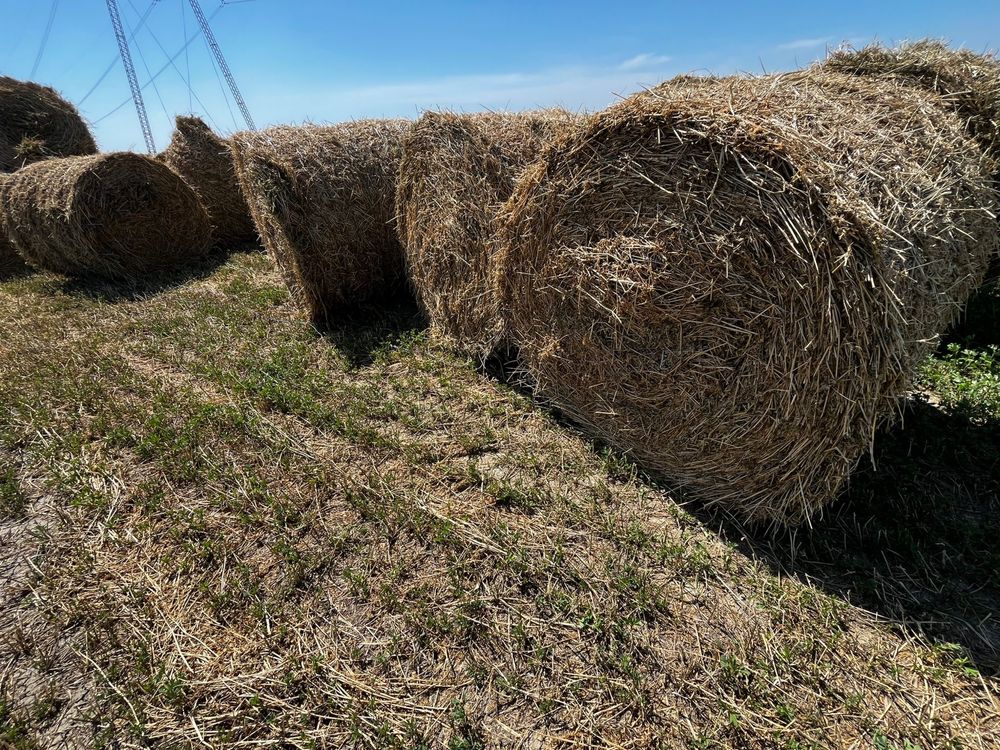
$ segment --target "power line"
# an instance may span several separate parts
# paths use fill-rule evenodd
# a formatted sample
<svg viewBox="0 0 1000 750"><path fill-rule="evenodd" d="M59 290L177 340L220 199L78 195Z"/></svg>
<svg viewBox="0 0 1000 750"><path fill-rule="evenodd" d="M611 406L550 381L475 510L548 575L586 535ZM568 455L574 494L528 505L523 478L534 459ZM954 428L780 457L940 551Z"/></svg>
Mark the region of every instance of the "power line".
<svg viewBox="0 0 1000 750"><path fill-rule="evenodd" d="M92 95L116 66L120 60L120 56L116 55L111 61L98 79L81 99L76 102L77 107L82 106L85 101ZM135 40L135 36L144 26L149 16L155 7L157 0L153 0L141 18L133 34L129 39L129 43Z"/></svg>
<svg viewBox="0 0 1000 750"><path fill-rule="evenodd" d="M189 108L193 109L190 104L192 98L197 101L202 110L212 123L216 130L219 130L218 123L215 122L204 103L193 89L189 78L185 82L188 88L189 100ZM170 58L169 54L155 33L150 28L146 30L165 57ZM172 62L168 60L168 66L169 64L184 82L184 76L179 68ZM134 7L132 0L128 0L129 4ZM170 119L168 114L168 120Z"/></svg>
<svg viewBox="0 0 1000 750"><path fill-rule="evenodd" d="M188 0L194 14L201 28L210 50L213 54L228 84L234 98L250 131L254 131L256 129L249 110L213 32L208 20L205 16L199 0Z"/></svg>
<svg viewBox="0 0 1000 750"><path fill-rule="evenodd" d="M174 61L197 39L201 32L197 31L190 37L186 41L183 47L169 59L167 63L160 68L141 88L141 91L145 89L173 64ZM133 99L127 98L109 112L93 121L94 126L116 113L129 104ZM224 6L220 5L210 14L209 19L213 18Z"/></svg>
<svg viewBox="0 0 1000 750"><path fill-rule="evenodd" d="M154 91L166 118L169 123L170 116L158 88L154 83L153 85ZM148 75L151 75L151 71L146 61L140 45L136 45L136 50L145 69ZM138 13L132 1L133 0L128 0L129 4L132 8L134 12ZM136 35L133 32L133 37Z"/></svg>
<svg viewBox="0 0 1000 750"><path fill-rule="evenodd" d="M53 26L59 2L59 0L53 0L50 11L49 17L43 35L38 52L35 59L29 78L33 80L35 77L43 57Z"/></svg>
<svg viewBox="0 0 1000 750"><path fill-rule="evenodd" d="M117 0L106 0L107 5L118 44L123 64L125 68L132 96L149 153L155 155L156 149L139 85L121 19Z"/></svg>
<svg viewBox="0 0 1000 750"><path fill-rule="evenodd" d="M187 75L186 82L189 95L189 112L193 110L192 95L190 57L188 50L185 48L185 59ZM185 0L179 0L181 10L182 26L183 39L187 37L186 17L187 10Z"/></svg>

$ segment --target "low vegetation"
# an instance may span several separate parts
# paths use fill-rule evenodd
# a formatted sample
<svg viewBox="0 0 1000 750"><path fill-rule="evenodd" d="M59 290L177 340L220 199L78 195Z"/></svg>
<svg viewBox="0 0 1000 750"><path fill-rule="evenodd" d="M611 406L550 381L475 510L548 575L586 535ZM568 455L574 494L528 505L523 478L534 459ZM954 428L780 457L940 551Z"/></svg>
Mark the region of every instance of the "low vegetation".
<svg viewBox="0 0 1000 750"><path fill-rule="evenodd" d="M689 748L986 748L998 744L999 621L1000 393L989 293L925 368L901 426L880 436L873 458L815 527L774 537L705 510L640 473L626 457L587 441L497 372L488 377L428 338L414 306L405 303L344 314L322 336L303 323L268 257L254 252L202 265L194 274L127 291L35 274L0 281L0 746L22 750L74 741L87 746L452 748L590 746Z"/></svg>

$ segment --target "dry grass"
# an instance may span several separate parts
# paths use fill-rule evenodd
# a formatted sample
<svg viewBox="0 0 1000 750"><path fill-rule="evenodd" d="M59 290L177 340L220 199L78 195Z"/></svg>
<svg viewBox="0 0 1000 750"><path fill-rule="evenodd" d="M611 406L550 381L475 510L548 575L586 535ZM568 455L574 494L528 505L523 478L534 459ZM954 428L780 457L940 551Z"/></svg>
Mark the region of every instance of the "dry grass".
<svg viewBox="0 0 1000 750"><path fill-rule="evenodd" d="M403 135L409 123L402 120L366 120L329 126L280 127L259 133L239 133L231 139L238 175L262 241L279 265L294 296L315 325L327 326L334 311L392 292L400 286L403 276L403 258L395 227L395 186Z"/></svg>
<svg viewBox="0 0 1000 750"><path fill-rule="evenodd" d="M183 178L199 197L204 205L212 222L214 243L222 248L231 249L257 244L258 237L246 200L242 193L234 170L233 157L227 142L215 134L204 121L196 117L179 116L176 120L176 128L169 146L158 158Z"/></svg>
<svg viewBox="0 0 1000 750"><path fill-rule="evenodd" d="M405 138L396 200L400 234L406 253L408 279L437 336L468 352L481 356L489 354L497 343L499 313L490 294L489 270L496 212L513 190L515 180L552 137L581 120L562 109L536 112L462 115L444 112L426 112Z"/></svg>
<svg viewBox="0 0 1000 750"><path fill-rule="evenodd" d="M503 255L497 266L498 295L528 372L542 394L593 434L624 450L645 466L754 521L799 523L833 500L882 423L893 418L916 369L980 281L997 242L990 166L954 114L940 107L937 95L896 82L814 71L753 79L679 79L609 108L554 146L522 179L505 209Z"/></svg>
<svg viewBox="0 0 1000 750"><path fill-rule="evenodd" d="M51 157L96 154L97 146L85 123L74 106L59 95L54 89L30 82L24 82L0 75L0 172L14 171L28 164Z"/></svg>
<svg viewBox="0 0 1000 750"><path fill-rule="evenodd" d="M0 210L8 238L25 261L37 267L71 275L89 275L123 279L142 278L153 272L175 267L205 252L210 241L210 226L207 214L195 194L173 171L152 158L129 153L49 159L29 166L7 176L0 186Z"/></svg>
<svg viewBox="0 0 1000 750"><path fill-rule="evenodd" d="M844 520L808 537L809 550L777 570L767 551L727 543L714 519L697 520L613 452L600 454L519 396L428 341L407 309L336 327L322 338L301 323L279 275L264 255L240 253L209 275L162 294L114 304L72 291L44 273L0 285L0 529L38 529L19 536L20 572L1 580L9 607L0 620L0 737L19 748L56 746L60 727L74 726L83 745L134 747L560 747L991 748L998 744L995 613L1000 589L996 577L997 462L944 465L945 452L930 442L934 482L918 482L911 434L883 458L888 482L872 488L874 516L860 497L843 509ZM942 412L922 440L973 434ZM968 492L979 514L959 513L951 500Z"/></svg>

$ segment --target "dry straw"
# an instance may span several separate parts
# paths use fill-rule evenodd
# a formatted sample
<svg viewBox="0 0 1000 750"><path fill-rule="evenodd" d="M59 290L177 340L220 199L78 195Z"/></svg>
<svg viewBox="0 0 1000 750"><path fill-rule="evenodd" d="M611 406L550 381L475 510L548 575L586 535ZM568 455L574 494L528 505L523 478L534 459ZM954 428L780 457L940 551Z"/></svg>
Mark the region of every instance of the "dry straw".
<svg viewBox="0 0 1000 750"><path fill-rule="evenodd" d="M897 80L905 84L916 85L939 94L944 102L955 111L966 124L970 133L994 159L1000 158L1000 62L993 54L981 54L966 50L954 50L937 40L923 40L889 48L876 44L857 50L847 48L833 52L821 65L828 70L856 75Z"/></svg>
<svg viewBox="0 0 1000 750"><path fill-rule="evenodd" d="M894 416L914 370L982 277L995 243L994 196L987 162L954 114L939 105L937 95L898 82L813 71L752 79L678 79L612 106L557 143L525 174L504 209L503 240L495 281L512 336L539 391L600 437L625 450L646 466L753 521L796 523L808 518L834 497L884 421Z"/></svg>
<svg viewBox="0 0 1000 750"><path fill-rule="evenodd" d="M120 279L136 279L154 271L170 268L204 252L210 240L210 226L207 214L193 191L169 168L152 158L130 153L109 154L52 159L33 164L7 176L0 188L0 209L9 239L23 258L36 267L72 275L91 275Z"/></svg>
<svg viewBox="0 0 1000 750"><path fill-rule="evenodd" d="M409 123L402 120L365 120L329 126L280 127L257 133L238 133L231 139L237 174L262 241L278 263L293 295L317 326L326 326L333 311L398 289L403 277L402 251L396 234L394 198L402 138Z"/></svg>
<svg viewBox="0 0 1000 750"><path fill-rule="evenodd" d="M204 121L196 117L179 116L176 120L176 128L170 145L160 156L161 160L182 177L201 199L208 213L213 226L214 244L224 248L235 248L255 244L258 238L246 201L241 191L235 174L232 155L227 142L215 134Z"/></svg>
<svg viewBox="0 0 1000 750"><path fill-rule="evenodd" d="M490 290L488 265L493 254L494 220L498 209L511 194L517 177L555 134L567 130L580 119L561 109L536 112L461 115L444 112L426 112L405 138L396 200L400 234L406 253L408 279L436 335L462 349L483 356L496 344L498 314Z"/></svg>
<svg viewBox="0 0 1000 750"><path fill-rule="evenodd" d="M30 82L24 82L0 75L0 171L9 172L31 163L55 156L87 155L97 153L97 146L85 123L74 106L65 100L53 89Z"/></svg>

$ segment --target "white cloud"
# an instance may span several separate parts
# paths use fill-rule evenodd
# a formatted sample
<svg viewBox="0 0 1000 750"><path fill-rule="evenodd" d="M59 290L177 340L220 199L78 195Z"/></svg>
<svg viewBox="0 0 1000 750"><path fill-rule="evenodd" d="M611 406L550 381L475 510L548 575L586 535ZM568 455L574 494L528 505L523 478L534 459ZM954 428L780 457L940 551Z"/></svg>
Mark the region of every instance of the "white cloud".
<svg viewBox="0 0 1000 750"><path fill-rule="evenodd" d="M574 111L602 109L623 96L653 85L679 72L668 68L665 57L650 56L640 68L626 70L616 63L607 66L581 65L531 71L444 76L404 82L387 82L355 87L330 87L324 90L299 90L295 87L252 91L254 104L263 113L259 119L271 122L291 122L309 119L316 121L337 121L350 118L388 116L413 116L425 109L450 109L458 111L495 110L517 110L560 105Z"/></svg>
<svg viewBox="0 0 1000 750"><path fill-rule="evenodd" d="M657 55L649 53L642 53L623 62L619 66L619 70L633 70L654 68L668 63L672 58L664 55Z"/></svg>
<svg viewBox="0 0 1000 750"><path fill-rule="evenodd" d="M807 38L795 40L778 45L777 49L785 51L803 50L814 49L828 45L833 41L833 37L823 37L821 38Z"/></svg>

